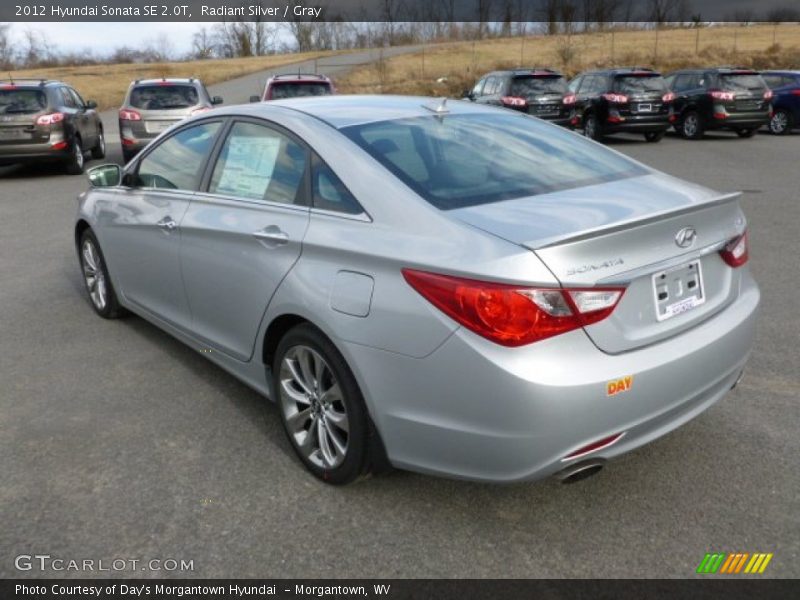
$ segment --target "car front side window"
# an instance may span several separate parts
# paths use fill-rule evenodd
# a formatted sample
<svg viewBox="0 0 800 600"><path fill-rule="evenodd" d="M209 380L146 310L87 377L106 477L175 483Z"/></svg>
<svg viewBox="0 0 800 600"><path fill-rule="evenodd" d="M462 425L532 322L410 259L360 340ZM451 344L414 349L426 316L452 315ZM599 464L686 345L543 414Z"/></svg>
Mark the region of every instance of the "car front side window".
<svg viewBox="0 0 800 600"><path fill-rule="evenodd" d="M209 193L287 204L302 203L301 190L306 167L306 150L287 136L269 127L249 122L236 122L232 128L219 154L208 189Z"/></svg>
<svg viewBox="0 0 800 600"><path fill-rule="evenodd" d="M203 166L213 146L220 122L216 121L201 124L181 130L162 142L145 156L139 163L135 180L137 187L196 191Z"/></svg>

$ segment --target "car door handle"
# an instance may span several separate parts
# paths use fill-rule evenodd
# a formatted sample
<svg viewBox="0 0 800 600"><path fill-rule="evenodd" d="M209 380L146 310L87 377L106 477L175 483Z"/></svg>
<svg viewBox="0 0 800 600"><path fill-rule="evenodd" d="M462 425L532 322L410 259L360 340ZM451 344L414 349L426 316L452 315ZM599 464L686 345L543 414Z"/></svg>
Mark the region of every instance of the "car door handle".
<svg viewBox="0 0 800 600"><path fill-rule="evenodd" d="M177 228L177 224L170 216L166 216L156 223L157 226L167 231L171 231Z"/></svg>
<svg viewBox="0 0 800 600"><path fill-rule="evenodd" d="M286 244L289 240L289 235L276 226L272 225L261 230L255 231L252 235L257 239L271 244L277 246Z"/></svg>

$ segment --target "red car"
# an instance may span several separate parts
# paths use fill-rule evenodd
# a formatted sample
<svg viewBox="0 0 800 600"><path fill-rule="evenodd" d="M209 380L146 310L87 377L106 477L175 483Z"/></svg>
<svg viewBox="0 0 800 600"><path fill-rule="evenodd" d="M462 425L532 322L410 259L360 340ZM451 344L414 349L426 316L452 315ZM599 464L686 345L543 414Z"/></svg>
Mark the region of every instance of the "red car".
<svg viewBox="0 0 800 600"><path fill-rule="evenodd" d="M289 74L275 75L267 80L261 96L251 96L250 101L256 102L299 97L332 95L336 93L333 83L329 78L323 75L297 73L299 74Z"/></svg>

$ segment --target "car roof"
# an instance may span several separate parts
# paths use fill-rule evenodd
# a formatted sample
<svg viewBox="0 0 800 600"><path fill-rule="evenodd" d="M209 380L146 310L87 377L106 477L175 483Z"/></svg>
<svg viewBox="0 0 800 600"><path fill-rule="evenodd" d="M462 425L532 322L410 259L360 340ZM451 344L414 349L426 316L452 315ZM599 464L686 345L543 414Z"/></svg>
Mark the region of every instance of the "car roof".
<svg viewBox="0 0 800 600"><path fill-rule="evenodd" d="M443 98L412 96L380 95L330 95L276 100L266 103L256 103L232 107L236 114L257 116L266 115L274 108L290 109L304 114L324 122L338 129L348 126L397 119L453 114L506 113L506 110L447 98L442 112L437 112L437 108L442 106Z"/></svg>
<svg viewBox="0 0 800 600"><path fill-rule="evenodd" d="M31 78L10 78L8 79L0 79L0 85L7 86L12 85L18 87L47 87L59 85L68 85L59 80L51 80Z"/></svg>
<svg viewBox="0 0 800 600"><path fill-rule="evenodd" d="M512 69L492 71L482 76L483 77L501 75L521 76L526 75L551 76L563 76L562 73L554 69L547 67L520 67Z"/></svg>
<svg viewBox="0 0 800 600"><path fill-rule="evenodd" d="M312 81L329 83L331 81L327 76L318 74L294 73L292 74L280 74L272 76L268 79L268 82L289 82Z"/></svg>
<svg viewBox="0 0 800 600"><path fill-rule="evenodd" d="M794 76L800 76L800 70L772 70L764 70L759 72L762 74L789 75Z"/></svg>
<svg viewBox="0 0 800 600"><path fill-rule="evenodd" d="M193 77L188 78L161 78L141 79L133 81L130 85L143 85L165 83L172 83L189 84L200 83L199 79Z"/></svg>
<svg viewBox="0 0 800 600"><path fill-rule="evenodd" d="M604 69L590 72L586 74L618 75L622 75L636 73L648 73L656 76L661 75L661 72L649 67L641 66L631 66L627 67L619 67Z"/></svg>

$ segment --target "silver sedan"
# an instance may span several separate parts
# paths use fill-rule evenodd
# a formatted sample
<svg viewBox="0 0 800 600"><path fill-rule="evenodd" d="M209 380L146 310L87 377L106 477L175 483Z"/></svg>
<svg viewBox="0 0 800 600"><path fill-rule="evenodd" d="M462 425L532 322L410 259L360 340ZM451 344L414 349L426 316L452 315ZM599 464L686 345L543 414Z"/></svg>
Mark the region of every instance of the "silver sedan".
<svg viewBox="0 0 800 600"><path fill-rule="evenodd" d="M90 170L91 189L80 197L74 235L91 305L105 319L133 312L170 333L278 404L289 440L307 469L328 483L342 484L389 466L466 479L502 482L538 479L555 473L570 482L597 472L606 461L669 432L704 411L736 384L750 352L760 291L749 273L746 225L737 194L723 194L668 176L554 125L511 111L425 98L334 96L217 109L188 120L163 133L125 168L110 164Z"/></svg>

